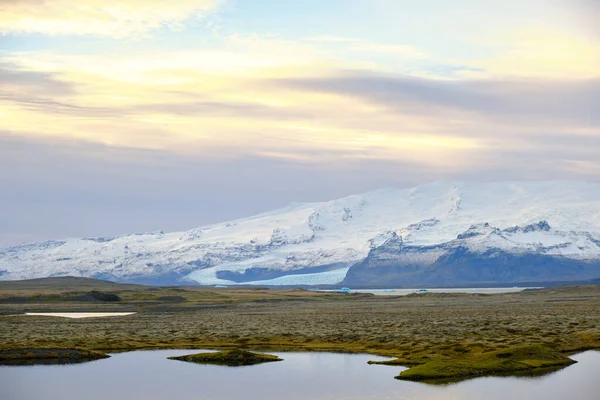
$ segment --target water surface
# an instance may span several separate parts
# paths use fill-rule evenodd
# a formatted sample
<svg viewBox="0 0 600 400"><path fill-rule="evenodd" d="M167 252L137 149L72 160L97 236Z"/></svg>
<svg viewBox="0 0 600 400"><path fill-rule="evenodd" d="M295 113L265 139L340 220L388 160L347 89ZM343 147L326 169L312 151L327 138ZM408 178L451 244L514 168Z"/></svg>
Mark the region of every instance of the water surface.
<svg viewBox="0 0 600 400"><path fill-rule="evenodd" d="M111 317L114 316L125 316L134 314L137 312L58 312L54 313L50 312L40 312L38 313L28 312L23 315L36 316L45 316L58 317L78 319L83 318Z"/></svg>
<svg viewBox="0 0 600 400"><path fill-rule="evenodd" d="M162 350L158 351L139 351L117 354L110 358L77 365L30 366L18 367L0 367L0 398L10 400L56 399L67 400L143 399L148 400L170 399L185 400L237 400L241 399L284 400L422 400L431 399L454 400L504 400L527 399L561 400L565 399L598 400L600 391L600 352L585 352L573 357L580 363L542 377L532 378L515 378L501 377L481 378L445 386L435 386L392 379L404 368L366 364L368 360L384 358L374 356L325 353L273 353L285 359L281 362L234 368L210 365L200 365L166 359L166 357L194 353L198 350Z"/></svg>
<svg viewBox="0 0 600 400"><path fill-rule="evenodd" d="M472 293L487 294L510 293L520 292L526 289L539 289L542 287L507 287L505 288L439 288L403 289L353 289L349 292L360 293L371 293L377 295L387 295L400 296L415 293L420 293L424 292L431 293Z"/></svg>

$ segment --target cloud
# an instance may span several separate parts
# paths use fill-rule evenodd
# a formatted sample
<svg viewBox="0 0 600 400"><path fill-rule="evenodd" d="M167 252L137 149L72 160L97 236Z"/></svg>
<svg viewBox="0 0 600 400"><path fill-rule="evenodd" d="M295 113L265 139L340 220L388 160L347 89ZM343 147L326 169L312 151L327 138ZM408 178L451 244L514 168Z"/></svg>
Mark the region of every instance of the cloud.
<svg viewBox="0 0 600 400"><path fill-rule="evenodd" d="M0 84L4 90L0 94L0 100L9 111L16 107L23 110L74 117L94 117L111 116L117 114L121 114L125 111L109 107L85 106L74 104L73 98L77 96L78 86L72 82L64 81L57 73L27 70L17 64L3 61L0 65Z"/></svg>
<svg viewBox="0 0 600 400"><path fill-rule="evenodd" d="M303 37L283 20L276 22L282 34L234 33L229 26L207 39L188 31L181 37L166 34L156 41L129 41L121 46L113 41L66 38L36 41L33 51L7 50L0 61L0 188L11 188L0 192L0 243L53 237L99 235L138 230L183 229L267 210L293 200L325 200L384 186L408 186L439 179L492 180L515 179L598 179L598 154L600 147L600 116L594 107L600 103L599 43L583 29L575 28L564 7L555 12L541 0L516 8L486 4L471 14L472 4L459 4L437 13L419 3L379 2L379 14L367 19L347 19L357 25L333 25L324 29L302 26ZM4 34L85 35L138 38L163 29L177 30L218 9L220 0L146 1L0 0L0 26ZM583 15L596 16L599 2L580 0L569 11L585 26ZM244 15L229 13L222 21L248 25ZM271 32L270 22L252 13L253 24ZM16 43L27 43L27 38L14 38Z"/></svg>
<svg viewBox="0 0 600 400"><path fill-rule="evenodd" d="M300 109L298 110L271 106L249 101L242 102L234 101L216 100L208 98L194 101L180 101L169 103L142 104L129 108L130 112L146 113L179 116L216 116L256 119L297 120L304 118L310 118L314 116L312 112Z"/></svg>
<svg viewBox="0 0 600 400"><path fill-rule="evenodd" d="M412 59L426 59L432 56L421 49L408 45L381 43L371 41L358 38L338 36L318 36L304 39L305 41L322 45L332 45L337 46L338 51L341 47L345 51L349 51L361 53L364 55L370 55L374 53L381 53L387 56L400 56Z"/></svg>
<svg viewBox="0 0 600 400"><path fill-rule="evenodd" d="M39 52L15 54L7 75L35 84L17 84L0 98L3 103L2 118L5 129L24 137L71 139L118 148L154 150L213 159L237 160L252 157L308 164L326 160L334 166L351 160L404 160L412 165L458 171L472 168L478 155L493 150L535 149L557 138L599 136L600 118L592 107L600 101L600 81L596 79L579 80L467 79L428 79L397 74L355 69L343 70L336 65L319 63L320 57L305 48L309 63L305 69L292 64L294 49L290 48L269 58L269 41L263 38L238 38L231 48L220 50L224 56L231 54L235 62L227 70L204 64L213 51L173 52L158 58L155 54L132 54L118 58L101 55L65 55ZM260 65L251 66L243 61L252 59L253 50L264 56ZM562 146L580 148L576 141L565 141ZM273 48L286 48L286 44L276 41ZM244 54L242 48L254 48ZM69 82L65 88L59 82Z"/></svg>
<svg viewBox="0 0 600 400"><path fill-rule="evenodd" d="M104 117L111 117L120 116L124 114L127 110L116 109L108 107L89 107L76 105L54 100L50 98L21 96L13 94L0 94L0 101L10 102L13 105L18 105L21 109L29 111L38 112L49 113L57 115L64 115L70 117L91 117L95 118Z"/></svg>
<svg viewBox="0 0 600 400"><path fill-rule="evenodd" d="M121 148L70 139L33 139L0 131L0 187L12 188L0 193L0 248L29 241L75 237L116 235L120 233L185 230L206 224L243 217L283 206L292 201L324 201L383 187L408 187L439 179L481 181L504 180L573 179L599 180L597 154L598 140L564 137L556 143L544 143L544 138L539 138L535 149L486 149L473 155L469 165L456 169L418 163L407 159L364 159L350 155L341 163L330 163L325 152L315 152L315 160L309 163L268 156L245 155L234 159L200 157L161 150Z"/></svg>
<svg viewBox="0 0 600 400"><path fill-rule="evenodd" d="M450 81L433 80L388 74L381 74L363 71L340 71L337 76L317 78L279 79L271 81L273 85L287 87L305 91L351 96L396 112L427 114L433 111L445 113L455 111L498 118L529 118L531 122L541 119L559 121L564 123L594 126L598 128L600 124L600 117L593 109L600 101L600 79L572 81L542 80L531 81L515 80L472 80Z"/></svg>
<svg viewBox="0 0 600 400"><path fill-rule="evenodd" d="M555 0L557 4L564 7L565 11L569 12L573 17L574 22L585 30L593 35L598 39L600 39L600 24L597 22L600 21L600 3L596 0Z"/></svg>
<svg viewBox="0 0 600 400"><path fill-rule="evenodd" d="M22 91L25 88L42 93L67 94L73 92L74 84L61 80L53 74L48 72L29 70L25 69L15 63L0 61L0 83L4 90L14 89Z"/></svg>
<svg viewBox="0 0 600 400"><path fill-rule="evenodd" d="M32 140L0 132L0 186L13 189L0 193L0 248L25 241L53 238L112 235L122 233L152 231L163 229L167 231L190 229L201 225L245 216L283 206L292 201L326 200L351 194L347 184L354 182L366 190L401 182L386 165L365 170L360 163L352 163L344 167L330 167L325 160L317 165L293 162L287 159L247 156L233 160L227 159L209 159L154 150L126 149L73 140ZM408 176L405 182L415 182L416 177ZM376 177L368 177L375 171L379 171ZM10 170L3 165L14 165Z"/></svg>
<svg viewBox="0 0 600 400"><path fill-rule="evenodd" d="M0 33L5 34L40 33L50 35L91 35L115 37L133 37L143 35L160 28L181 29L186 20L201 17L214 10L219 6L220 0L180 0L176 1L148 0L88 0L84 2L77 0L1 0L0 5Z"/></svg>
<svg viewBox="0 0 600 400"><path fill-rule="evenodd" d="M470 60L469 65L481 68L486 72L470 74L481 77L487 76L504 77L523 77L531 79L585 79L600 78L600 42L596 39L569 31L553 28L542 28L534 26L522 30L492 35L486 39L489 47L498 49L494 55L480 60Z"/></svg>

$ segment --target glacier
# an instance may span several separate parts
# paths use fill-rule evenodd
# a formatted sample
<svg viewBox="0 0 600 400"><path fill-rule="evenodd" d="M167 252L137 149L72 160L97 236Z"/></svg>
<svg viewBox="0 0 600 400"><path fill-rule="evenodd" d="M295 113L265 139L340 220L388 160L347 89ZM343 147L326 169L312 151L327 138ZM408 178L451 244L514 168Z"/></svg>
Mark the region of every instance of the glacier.
<svg viewBox="0 0 600 400"><path fill-rule="evenodd" d="M0 279L9 280L71 275L119 281L155 284L224 284L301 285L351 284L357 286L379 285L432 284L515 282L536 280L551 281L600 278L600 184L581 182L436 182L407 189L387 188L325 202L299 203L247 218L205 226L182 232L153 232L115 236L52 240L0 249Z"/></svg>

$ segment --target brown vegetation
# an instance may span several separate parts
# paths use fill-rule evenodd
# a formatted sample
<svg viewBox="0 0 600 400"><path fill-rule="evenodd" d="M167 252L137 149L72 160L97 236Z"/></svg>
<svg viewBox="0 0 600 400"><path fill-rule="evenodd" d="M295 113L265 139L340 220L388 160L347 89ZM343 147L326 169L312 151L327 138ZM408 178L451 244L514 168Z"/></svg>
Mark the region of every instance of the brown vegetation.
<svg viewBox="0 0 600 400"><path fill-rule="evenodd" d="M321 293L298 290L186 288L151 288L139 287L113 291L123 301L82 303L77 302L0 304L0 326L1 348L69 347L111 351L158 348L211 348L220 349L237 347L276 350L336 351L370 353L397 357L398 365L420 365L431 361L459 360L488 352L528 345L540 345L563 354L600 347L600 286L579 286L494 295L426 294L401 297ZM7 316L25 311L52 312L79 311L138 311L135 315L74 320L60 318L29 316ZM19 293L0 288L0 297L31 295L30 289ZM157 300L166 296L178 296L177 301Z"/></svg>

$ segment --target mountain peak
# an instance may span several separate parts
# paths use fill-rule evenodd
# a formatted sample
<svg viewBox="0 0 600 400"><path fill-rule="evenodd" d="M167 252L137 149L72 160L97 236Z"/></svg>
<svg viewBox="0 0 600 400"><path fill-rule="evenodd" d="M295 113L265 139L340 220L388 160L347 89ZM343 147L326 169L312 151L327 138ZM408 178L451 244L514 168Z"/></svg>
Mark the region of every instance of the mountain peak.
<svg viewBox="0 0 600 400"><path fill-rule="evenodd" d="M458 235L457 234L457 239L465 239L473 237L500 233L499 229L491 226L489 223L485 222L485 223L476 224L471 226L468 230Z"/></svg>
<svg viewBox="0 0 600 400"><path fill-rule="evenodd" d="M523 226L523 227L519 226L515 226L504 230L506 232L513 233L522 232L520 233L539 232L547 232L551 230L551 228L548 222L544 220L540 221L540 222Z"/></svg>

